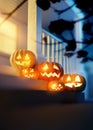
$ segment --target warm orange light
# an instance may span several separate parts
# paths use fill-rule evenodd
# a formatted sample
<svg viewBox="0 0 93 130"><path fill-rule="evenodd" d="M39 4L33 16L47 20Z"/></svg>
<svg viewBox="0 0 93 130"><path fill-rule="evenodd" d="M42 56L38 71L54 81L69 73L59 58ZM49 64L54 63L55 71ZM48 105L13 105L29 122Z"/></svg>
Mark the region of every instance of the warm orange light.
<svg viewBox="0 0 93 130"><path fill-rule="evenodd" d="M67 78L67 82L71 81L71 77L69 75Z"/></svg>
<svg viewBox="0 0 93 130"><path fill-rule="evenodd" d="M25 60L29 61L27 60L29 60L29 55L27 53L25 56Z"/></svg>
<svg viewBox="0 0 93 130"><path fill-rule="evenodd" d="M75 82L81 82L80 78L81 77L77 76L76 75Z"/></svg>
<svg viewBox="0 0 93 130"><path fill-rule="evenodd" d="M64 85L62 84L57 80L53 81L50 81L48 84L48 90L51 91L63 91L64 89Z"/></svg>
<svg viewBox="0 0 93 130"><path fill-rule="evenodd" d="M51 77L55 77L59 78L60 76L60 74L56 74L54 71L54 73L50 72L50 73L45 72L40 74L43 76L47 76L48 78Z"/></svg>
<svg viewBox="0 0 93 130"><path fill-rule="evenodd" d="M64 74L64 75L60 77L59 81L63 83L64 83L65 89L65 90L70 91L83 91L84 90L86 85L86 81L84 77L82 75L76 74Z"/></svg>
<svg viewBox="0 0 93 130"><path fill-rule="evenodd" d="M21 69L34 67L34 66L36 63L36 57L32 51L28 50L24 50L18 49L20 50L17 50L11 55L10 60L11 65L17 68L17 69Z"/></svg>
<svg viewBox="0 0 93 130"><path fill-rule="evenodd" d="M71 78L72 77L68 76L67 81L68 83L65 83L65 85L71 88L75 87L79 87L83 84L82 83L79 76L78 74L75 78L75 80L71 80ZM71 82L69 82L69 81L70 81Z"/></svg>
<svg viewBox="0 0 93 130"><path fill-rule="evenodd" d="M55 65L52 67L57 70L59 70L59 68Z"/></svg>
<svg viewBox="0 0 93 130"><path fill-rule="evenodd" d="M38 70L36 70L33 68L27 68L20 70L20 76L27 78L29 78L38 79L38 75L39 75L37 71Z"/></svg>
<svg viewBox="0 0 93 130"><path fill-rule="evenodd" d="M75 83L65 83L65 86L72 88L73 88L73 87Z"/></svg>
<svg viewBox="0 0 93 130"><path fill-rule="evenodd" d="M81 87L82 83L77 83L71 82L73 83L66 83L65 85L71 88L76 87Z"/></svg>
<svg viewBox="0 0 93 130"><path fill-rule="evenodd" d="M18 60L22 59L21 58L21 55L20 54L15 58Z"/></svg>
<svg viewBox="0 0 93 130"><path fill-rule="evenodd" d="M12 22L8 20L0 26L0 51L4 52L5 53L12 54L16 48L17 36L17 25ZM1 24L4 18L0 17L0 22Z"/></svg>
<svg viewBox="0 0 93 130"><path fill-rule="evenodd" d="M50 69L49 68L47 64L46 63L43 67L43 71L44 70Z"/></svg>
<svg viewBox="0 0 93 130"><path fill-rule="evenodd" d="M63 76L63 70L62 66L58 63L54 62L50 62L44 61L46 62L42 62L36 65L35 68L38 70L39 74L39 79L44 80L49 80L47 81L55 80L59 79L62 74Z"/></svg>
<svg viewBox="0 0 93 130"><path fill-rule="evenodd" d="M17 29L15 24L8 20L9 21L7 21L3 24L0 26L0 33L1 33L12 38L16 38L16 33ZM2 19L4 18L0 17L0 23L4 20Z"/></svg>

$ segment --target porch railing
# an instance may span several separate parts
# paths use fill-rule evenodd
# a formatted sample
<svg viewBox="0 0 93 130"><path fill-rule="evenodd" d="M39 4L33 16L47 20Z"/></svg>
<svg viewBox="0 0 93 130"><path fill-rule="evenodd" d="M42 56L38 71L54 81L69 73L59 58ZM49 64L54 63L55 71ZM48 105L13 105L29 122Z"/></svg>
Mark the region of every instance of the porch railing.
<svg viewBox="0 0 93 130"><path fill-rule="evenodd" d="M60 63L63 67L64 69L64 73L67 73L68 71L68 58L64 56L64 47L66 47L62 44L62 40L56 37L47 31L43 29L42 32L42 43L41 48L42 52L42 56L45 57L46 61L52 61Z"/></svg>

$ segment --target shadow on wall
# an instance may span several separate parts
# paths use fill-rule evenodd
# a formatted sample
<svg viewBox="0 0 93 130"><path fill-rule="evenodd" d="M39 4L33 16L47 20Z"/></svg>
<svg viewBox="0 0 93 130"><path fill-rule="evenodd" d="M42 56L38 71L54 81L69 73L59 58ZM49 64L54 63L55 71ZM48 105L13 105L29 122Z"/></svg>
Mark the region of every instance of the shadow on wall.
<svg viewBox="0 0 93 130"><path fill-rule="evenodd" d="M84 64L84 68L86 75L87 83L86 96L88 99L92 99L93 101L93 61L90 61Z"/></svg>

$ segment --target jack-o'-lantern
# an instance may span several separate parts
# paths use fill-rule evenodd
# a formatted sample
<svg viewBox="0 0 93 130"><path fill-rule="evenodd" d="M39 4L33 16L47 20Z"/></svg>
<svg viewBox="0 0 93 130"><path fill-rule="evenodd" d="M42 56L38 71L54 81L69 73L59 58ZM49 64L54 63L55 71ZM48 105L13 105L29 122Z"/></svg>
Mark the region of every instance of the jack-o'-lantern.
<svg viewBox="0 0 93 130"><path fill-rule="evenodd" d="M49 62L45 61L47 62L42 62L38 64L37 64L35 68L38 70L39 74L39 79L44 80L48 80L49 81L59 79L62 74L63 76L63 70L62 66L58 63L54 62Z"/></svg>
<svg viewBox="0 0 93 130"><path fill-rule="evenodd" d="M33 68L26 68L21 70L20 71L20 76L22 77L29 78L38 79L39 74L38 71Z"/></svg>
<svg viewBox="0 0 93 130"><path fill-rule="evenodd" d="M53 81L49 81L48 86L48 90L51 91L55 92L59 91L63 91L64 89L64 84L63 83L58 81L59 80L51 80Z"/></svg>
<svg viewBox="0 0 93 130"><path fill-rule="evenodd" d="M28 50L17 50L11 55L10 60L11 65L17 68L17 69L21 69L25 68L32 67L36 64L36 58L33 52L32 52Z"/></svg>
<svg viewBox="0 0 93 130"><path fill-rule="evenodd" d="M76 74L66 74L62 76L61 76L59 80L60 82L64 83L65 87L66 90L73 91L83 91L84 90L86 85L86 81L84 77L82 75Z"/></svg>

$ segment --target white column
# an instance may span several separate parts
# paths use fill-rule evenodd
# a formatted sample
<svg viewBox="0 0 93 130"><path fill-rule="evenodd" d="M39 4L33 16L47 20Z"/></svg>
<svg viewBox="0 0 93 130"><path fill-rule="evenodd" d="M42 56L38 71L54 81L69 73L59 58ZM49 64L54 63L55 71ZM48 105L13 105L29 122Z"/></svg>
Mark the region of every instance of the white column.
<svg viewBox="0 0 93 130"><path fill-rule="evenodd" d="M42 10L38 7L37 6L36 1L34 0L28 0L28 34L27 39L28 37L27 44L27 49L30 50L36 55L38 62L39 61L43 58L42 57L41 50L41 41L42 27L42 16L41 12ZM41 59L39 59L37 58L41 58Z"/></svg>

